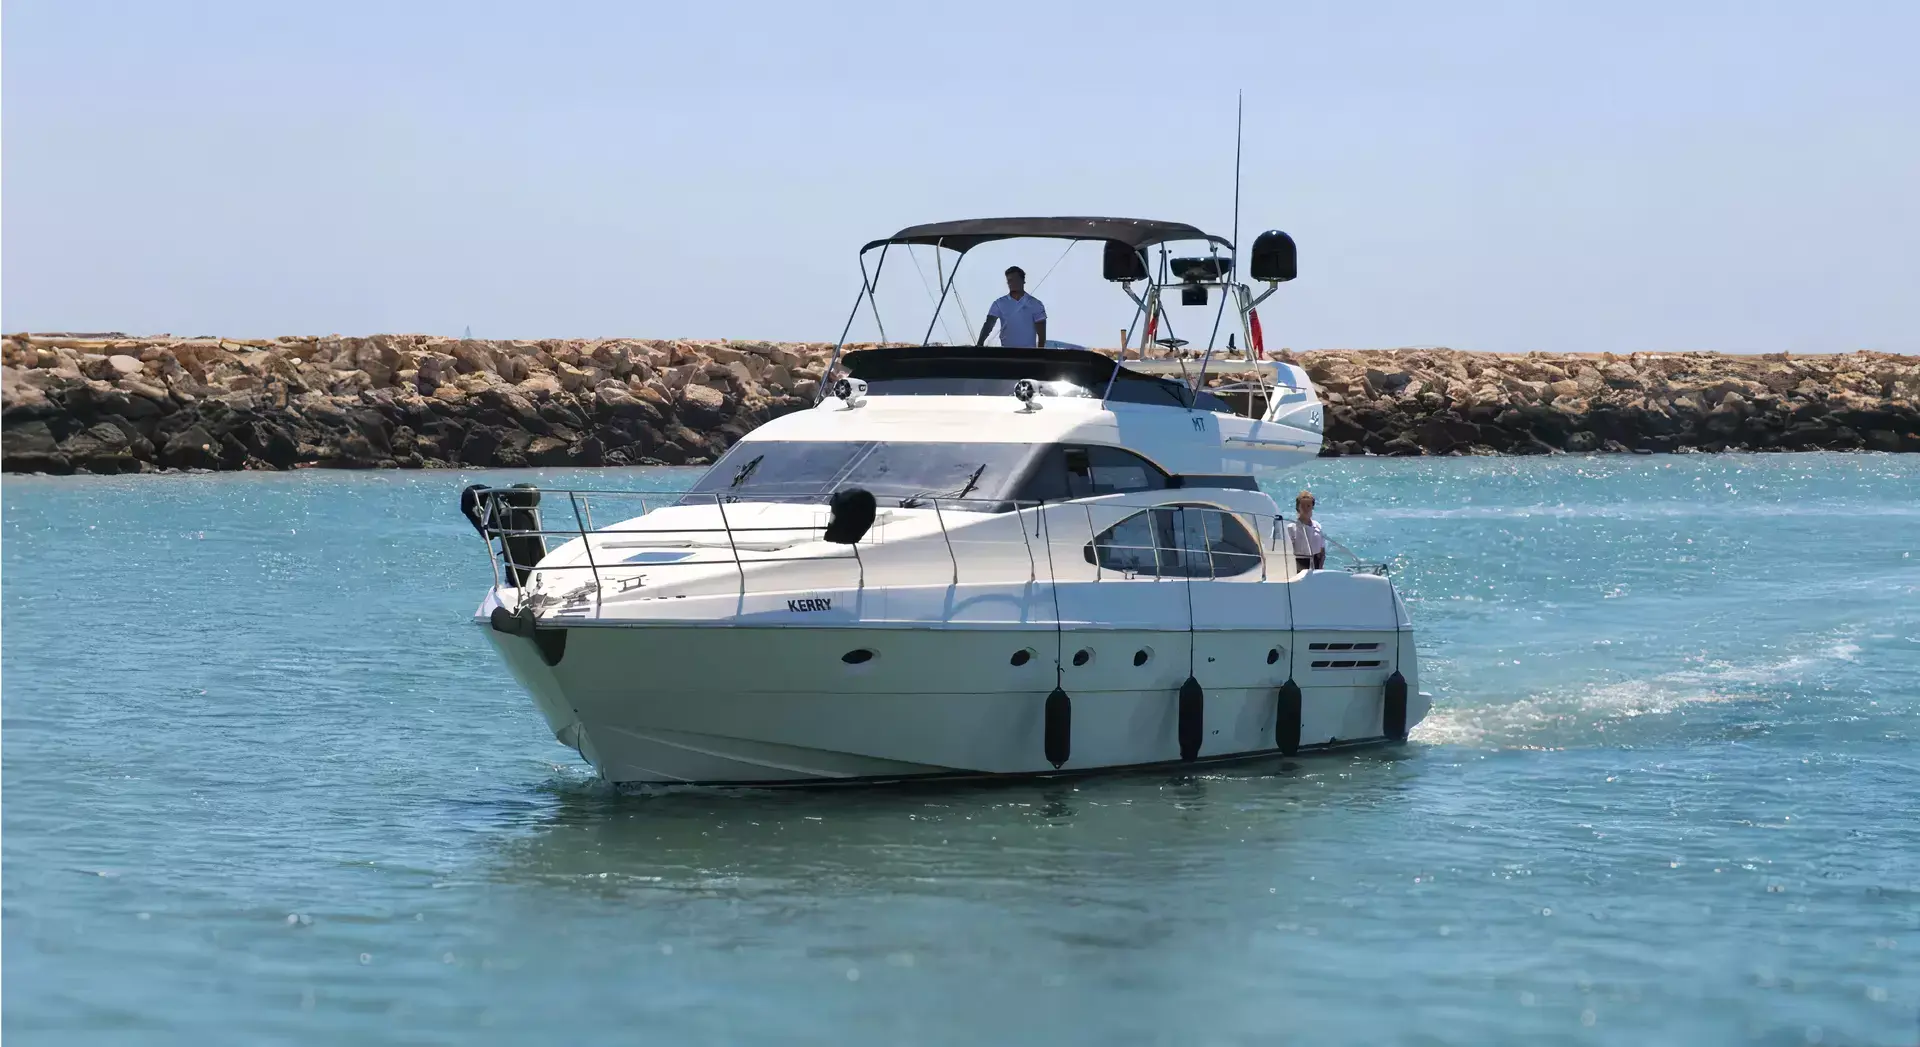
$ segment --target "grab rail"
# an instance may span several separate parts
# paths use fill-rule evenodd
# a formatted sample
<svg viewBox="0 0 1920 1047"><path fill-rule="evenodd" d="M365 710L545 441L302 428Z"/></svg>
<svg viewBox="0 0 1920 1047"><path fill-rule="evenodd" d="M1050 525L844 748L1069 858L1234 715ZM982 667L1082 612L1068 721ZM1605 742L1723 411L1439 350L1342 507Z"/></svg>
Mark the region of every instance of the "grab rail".
<svg viewBox="0 0 1920 1047"><path fill-rule="evenodd" d="M727 513L728 495L710 494L719 516L719 527L672 523L635 527L593 527L592 497L638 500L640 521L650 515L649 500L698 505L681 492L636 492L580 489L539 491L543 495L566 494L575 527L552 528L527 517L539 507L508 501L533 493L525 488L483 488L476 493L496 594L515 589L517 603L539 593L538 577L556 577L568 570L587 570L595 604L603 598L607 576L617 574L621 592L646 584L648 572L671 567L733 567L740 599L750 593L747 564L855 561L863 589L867 564L855 546L789 555L752 556L755 534L794 536L766 552L779 552L821 540L826 508L811 500L802 503L820 508L811 521L758 525L737 525ZM1010 507L1005 513L1020 530L1029 565L1028 583L1038 581L1038 560L1025 516L1032 509L1051 547L1055 528L1043 525L1049 510L1068 511L1077 504L1086 523L1085 544L1069 539L1090 563L1095 583L1116 572L1128 580L1214 580L1246 577L1254 563L1222 573L1223 557L1251 557L1244 549L1214 539L1202 523L1196 545L1190 525L1182 523L1169 539L1151 522L1152 545L1102 540L1137 515L1153 512L1215 514L1253 525L1257 555L1260 581L1271 580L1271 558L1280 556L1284 580L1299 574L1282 515L1191 505L1152 506L959 497L924 499L922 504L885 510L864 542L871 548L887 546L886 525L899 519L892 513L926 510L949 556L951 585L962 584L961 555L945 516L948 510L973 506ZM595 559L596 541L602 551L640 546L691 550L684 559L635 563ZM580 541L584 563L548 563L550 538ZM1116 552L1150 554L1152 571L1113 567L1109 554ZM1386 565L1364 563L1337 541L1326 541L1352 561L1345 569L1360 573L1386 574ZM513 539L538 539L540 557L525 565L515 558ZM986 538L970 527L962 544L1006 544L1004 539ZM672 536L679 541L622 543L620 537L627 536ZM698 541L702 534L724 535L724 544ZM1097 508L1110 518L1104 530L1094 516ZM586 594L578 588L563 596L568 603ZM724 558L699 557L700 552L724 552ZM1062 571L1050 565L1050 580L1059 580ZM1204 556L1206 573L1193 570ZM504 584L518 577L519 586Z"/></svg>

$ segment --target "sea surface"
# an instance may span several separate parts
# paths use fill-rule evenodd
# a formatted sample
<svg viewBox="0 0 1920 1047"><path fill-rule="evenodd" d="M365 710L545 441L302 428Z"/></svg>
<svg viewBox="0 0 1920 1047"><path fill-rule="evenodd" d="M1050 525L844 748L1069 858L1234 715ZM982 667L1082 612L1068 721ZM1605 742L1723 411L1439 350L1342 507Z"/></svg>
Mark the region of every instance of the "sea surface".
<svg viewBox="0 0 1920 1047"><path fill-rule="evenodd" d="M456 513L457 491L478 480L678 489L690 470L326 473L5 479L2 500L3 988L0 1028L7 1044L661 1043L666 1044L1920 1044L1920 456L1802 455L1318 461L1286 477L1277 495L1311 484L1329 534L1361 555L1390 560L1413 611L1434 713L1403 750L1271 762L1217 773L819 793L680 791L617 795L555 741L468 619L491 577L480 541Z"/></svg>

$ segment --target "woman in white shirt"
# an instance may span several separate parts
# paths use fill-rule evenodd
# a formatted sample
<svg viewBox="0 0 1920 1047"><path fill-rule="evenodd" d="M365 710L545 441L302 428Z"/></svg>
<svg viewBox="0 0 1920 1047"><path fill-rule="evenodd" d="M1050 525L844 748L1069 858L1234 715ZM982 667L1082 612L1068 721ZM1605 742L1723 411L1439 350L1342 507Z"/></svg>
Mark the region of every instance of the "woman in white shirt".
<svg viewBox="0 0 1920 1047"><path fill-rule="evenodd" d="M1299 570L1323 569L1325 561L1325 540L1319 523L1313 519L1314 495L1308 490L1301 490L1296 499L1297 520L1287 524L1290 544Z"/></svg>

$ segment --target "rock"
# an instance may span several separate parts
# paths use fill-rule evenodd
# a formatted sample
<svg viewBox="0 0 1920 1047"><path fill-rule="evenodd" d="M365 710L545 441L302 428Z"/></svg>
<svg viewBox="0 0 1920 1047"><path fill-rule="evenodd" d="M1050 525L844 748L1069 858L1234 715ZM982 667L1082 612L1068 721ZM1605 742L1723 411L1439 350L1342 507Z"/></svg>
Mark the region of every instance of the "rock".
<svg viewBox="0 0 1920 1047"><path fill-rule="evenodd" d="M497 431L481 426L475 426L468 432L457 453L459 462L468 465L485 467L496 464L498 451L501 445L501 440Z"/></svg>
<svg viewBox="0 0 1920 1047"><path fill-rule="evenodd" d="M0 339L8 471L132 471L182 461L190 468L288 468L306 464L409 468L448 463L704 461L768 418L810 406L834 347L830 344L613 339L491 342L412 335L244 340L20 335ZM1810 357L1651 353L1617 356L1504 355L1423 350L1279 353L1317 379L1326 408L1326 453L1528 453L1735 448L1920 450L1920 362L1886 354ZM125 446L97 426L117 428Z"/></svg>
<svg viewBox="0 0 1920 1047"><path fill-rule="evenodd" d="M161 463L169 468L184 469L218 469L222 461L218 450L219 444L215 437L199 424L195 424L185 431L175 434L162 445L160 453Z"/></svg>
<svg viewBox="0 0 1920 1047"><path fill-rule="evenodd" d="M603 444L597 437L587 436L575 443L567 452L567 464L577 466L599 466L607 462L607 453Z"/></svg>
<svg viewBox="0 0 1920 1047"><path fill-rule="evenodd" d="M1415 434L1421 445L1428 450L1437 453L1447 453L1463 446L1472 445L1479 437L1479 428L1470 422L1448 418L1434 418L1426 421L1416 428Z"/></svg>
<svg viewBox="0 0 1920 1047"><path fill-rule="evenodd" d="M60 449L47 421L35 419L9 426L0 438L0 467L9 472L41 472L63 474L72 472L72 462Z"/></svg>
<svg viewBox="0 0 1920 1047"><path fill-rule="evenodd" d="M1404 371L1389 373L1374 369L1370 369L1365 372L1365 384L1373 396L1396 395L1414 380L1412 375Z"/></svg>
<svg viewBox="0 0 1920 1047"><path fill-rule="evenodd" d="M109 473L137 471L130 440L119 426L103 422L91 426L63 441L58 449L77 469Z"/></svg>
<svg viewBox="0 0 1920 1047"><path fill-rule="evenodd" d="M1905 441L1900 434L1894 431L1885 429L1872 429L1865 434L1865 444L1868 449L1885 452L1899 452L1905 450Z"/></svg>
<svg viewBox="0 0 1920 1047"><path fill-rule="evenodd" d="M550 436L541 436L533 439L526 448L523 455L528 464L538 466L555 466L571 464L568 453L569 445L566 440Z"/></svg>
<svg viewBox="0 0 1920 1047"><path fill-rule="evenodd" d="M152 382L136 376L128 376L119 381L118 386L130 394L150 400L158 407L170 410L172 405L170 396L165 388Z"/></svg>
<svg viewBox="0 0 1920 1047"><path fill-rule="evenodd" d="M290 469L298 462L298 444L290 433L281 425L267 421L259 421L252 424L252 441L261 459L277 469Z"/></svg>
<svg viewBox="0 0 1920 1047"><path fill-rule="evenodd" d="M719 391L700 385L687 385L681 389L681 412L691 425L702 428L707 428L717 425L724 418L725 398Z"/></svg>

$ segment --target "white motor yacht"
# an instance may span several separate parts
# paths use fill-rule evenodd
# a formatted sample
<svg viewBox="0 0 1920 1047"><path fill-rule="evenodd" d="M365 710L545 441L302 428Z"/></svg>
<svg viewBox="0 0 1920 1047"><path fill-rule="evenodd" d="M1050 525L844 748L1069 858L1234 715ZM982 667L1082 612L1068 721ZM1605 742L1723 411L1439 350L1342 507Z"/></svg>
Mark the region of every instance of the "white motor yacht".
<svg viewBox="0 0 1920 1047"><path fill-rule="evenodd" d="M486 539L496 578L474 618L562 741L614 783L784 785L1086 772L1213 763L1404 740L1431 704L1419 691L1412 622L1383 565L1356 563L1324 570L1296 558L1282 510L1255 480L1318 453L1322 406L1302 369L1263 357L1254 307L1295 274L1294 242L1276 230L1256 240L1248 269L1267 289L1258 297L1238 278L1229 243L1185 224L1103 218L972 220L913 227L863 248L860 306L873 303L887 251L926 245L960 255L988 241L1027 236L1103 242L1105 275L1133 301L1140 348L1119 353L926 344L836 352L816 406L772 420L739 440L683 495L470 487L462 508ZM1234 309L1244 350L1191 352L1176 339L1157 339L1165 294L1221 294ZM1209 390L1210 368L1255 377ZM1199 257L1169 258L1167 244L1198 242Z"/></svg>

